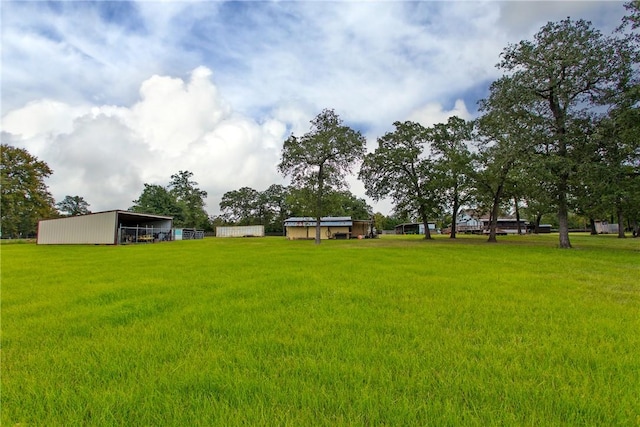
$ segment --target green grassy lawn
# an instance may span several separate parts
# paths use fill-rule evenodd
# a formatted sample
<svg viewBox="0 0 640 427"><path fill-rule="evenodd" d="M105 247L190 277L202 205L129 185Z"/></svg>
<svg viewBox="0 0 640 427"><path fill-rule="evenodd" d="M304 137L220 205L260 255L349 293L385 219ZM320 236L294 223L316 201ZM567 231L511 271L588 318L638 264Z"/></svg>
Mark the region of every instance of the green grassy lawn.
<svg viewBox="0 0 640 427"><path fill-rule="evenodd" d="M498 244L486 244L485 238L463 236L455 241L442 237L428 243L415 236L385 236L376 240L327 241L316 247L311 241L287 241L282 238L214 239L131 246L39 246L32 244L1 245L1 425L72 425L292 425L478 425L603 425L640 426L640 240L572 235L573 250L557 250L557 235L503 237Z"/></svg>

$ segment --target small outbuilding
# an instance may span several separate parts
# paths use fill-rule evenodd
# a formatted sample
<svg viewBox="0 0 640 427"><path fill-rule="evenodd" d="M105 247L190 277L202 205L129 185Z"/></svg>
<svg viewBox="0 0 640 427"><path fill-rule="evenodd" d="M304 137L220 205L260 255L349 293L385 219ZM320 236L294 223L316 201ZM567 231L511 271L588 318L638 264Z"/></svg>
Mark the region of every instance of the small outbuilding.
<svg viewBox="0 0 640 427"><path fill-rule="evenodd" d="M366 238L373 237L372 221L368 220L354 220L350 217L322 217L320 220L321 234L321 239L335 239ZM317 222L315 218L307 217L292 217L285 220L284 224L286 236L289 240L302 239L315 239L316 227Z"/></svg>
<svg viewBox="0 0 640 427"><path fill-rule="evenodd" d="M251 225L249 226L220 226L216 227L216 237L265 237L264 225Z"/></svg>
<svg viewBox="0 0 640 427"><path fill-rule="evenodd" d="M619 228L618 224L611 224L604 220L598 220L594 223L597 234L614 234L618 233Z"/></svg>
<svg viewBox="0 0 640 427"><path fill-rule="evenodd" d="M37 244L97 244L112 245L132 243L148 243L173 240L173 218L168 216L146 214L117 210L113 210L84 215L44 220L39 221L37 239Z"/></svg>
<svg viewBox="0 0 640 427"><path fill-rule="evenodd" d="M408 234L416 234L425 235L425 229L423 223L402 223L404 224L399 224L395 226L395 234L407 235ZM436 233L437 231L435 222L429 222L428 225L430 233Z"/></svg>

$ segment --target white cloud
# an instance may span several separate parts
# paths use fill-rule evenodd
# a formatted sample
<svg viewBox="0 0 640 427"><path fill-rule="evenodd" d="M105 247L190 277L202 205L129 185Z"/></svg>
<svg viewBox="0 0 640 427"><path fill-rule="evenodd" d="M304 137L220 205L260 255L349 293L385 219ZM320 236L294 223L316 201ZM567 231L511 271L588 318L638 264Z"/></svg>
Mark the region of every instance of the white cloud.
<svg viewBox="0 0 640 427"><path fill-rule="evenodd" d="M186 83L181 79L162 76L154 76L144 82L140 90L141 100L133 106L129 120L130 125L152 149L173 157L181 155L191 144L199 139L209 130L213 128L223 119L229 116L231 111L229 106L221 99L215 86L210 83L211 72L204 67L200 67L192 72L190 81Z"/></svg>
<svg viewBox="0 0 640 427"><path fill-rule="evenodd" d="M5 131L8 131L24 139L29 139L48 134L57 134L70 132L73 128L73 121L79 117L86 113L86 107L73 107L62 102L46 99L34 101L29 103L23 108L9 112L3 119L3 127Z"/></svg>
<svg viewBox="0 0 640 427"><path fill-rule="evenodd" d="M625 11L622 1L565 0L566 1L508 1L501 5L499 24L507 30L509 34L519 39L529 38L548 22L558 21L569 17L574 20L583 19L590 21L605 33L610 33L618 26Z"/></svg>
<svg viewBox="0 0 640 427"><path fill-rule="evenodd" d="M72 132L46 138L46 144L39 154L39 158L47 162L54 171L48 183L55 199L60 201L67 195L80 195L90 204L92 210L97 211L112 209L125 209L132 205L132 201L142 192L144 171L150 166L148 149L120 119L103 115L94 116L86 115L74 121L74 127Z"/></svg>
<svg viewBox="0 0 640 427"><path fill-rule="evenodd" d="M172 174L182 170L192 171L200 188L208 192L208 211L216 214L222 193L245 186L261 189L281 180L276 170L281 144L290 125L275 118L269 119L262 124L232 111L227 102L219 96L208 69L200 67L192 71L190 81L164 76L153 76L141 84L141 99L130 107L99 106L77 107L47 100L31 103L21 109L12 111L3 118L3 130L9 133L13 143L24 147L49 165L55 172L47 183L57 201L68 195L79 195L89 202L92 210L125 209L142 193L143 183L167 185Z"/></svg>
<svg viewBox="0 0 640 427"><path fill-rule="evenodd" d="M425 127L429 127L439 123L445 123L451 117L456 116L465 120L470 120L472 117L467 108L463 100L457 99L452 110L446 111L440 103L430 103L413 111L408 115L407 120L419 123Z"/></svg>

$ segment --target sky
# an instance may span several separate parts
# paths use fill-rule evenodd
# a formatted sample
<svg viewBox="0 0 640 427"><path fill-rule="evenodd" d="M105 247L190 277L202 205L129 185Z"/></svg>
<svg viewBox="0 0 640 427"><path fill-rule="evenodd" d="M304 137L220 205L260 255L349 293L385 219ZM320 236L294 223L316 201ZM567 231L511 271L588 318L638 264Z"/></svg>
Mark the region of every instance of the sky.
<svg viewBox="0 0 640 427"><path fill-rule="evenodd" d="M200 189L207 192L206 211L217 216L223 194L246 186L262 191L272 184L289 184L277 171L283 141L292 134L300 137L310 130L310 122L323 108L333 108L343 121L366 136L368 151L374 151L377 138L392 130L394 121L412 120L428 127L456 115L467 120L478 116L477 101L487 96L489 85L503 74L495 67L505 46L531 39L545 23L566 18L590 20L603 34L610 34L625 14L623 2L613 1L241 1L1 1L1 98L2 142L25 149L50 166L54 173L45 181L57 203L68 195L84 197L93 212L130 208L146 184L168 185L172 174L190 170ZM366 199L375 210L389 215L393 209L389 200L375 201L366 197L363 184L354 175L347 179L353 194Z"/></svg>

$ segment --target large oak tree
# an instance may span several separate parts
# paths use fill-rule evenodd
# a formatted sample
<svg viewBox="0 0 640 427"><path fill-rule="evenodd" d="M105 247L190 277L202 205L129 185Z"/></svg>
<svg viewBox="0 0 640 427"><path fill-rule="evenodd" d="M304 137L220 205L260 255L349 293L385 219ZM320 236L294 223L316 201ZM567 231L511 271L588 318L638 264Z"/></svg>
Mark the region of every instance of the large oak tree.
<svg viewBox="0 0 640 427"><path fill-rule="evenodd" d="M568 18L559 22L549 22L530 40L525 40L504 49L498 67L505 71L520 95L516 102L530 113L535 122L541 121L544 125L544 133L536 133L537 141L531 147L553 176L553 192L556 200L559 229L559 244L561 248L571 248L568 229L569 195L571 182L576 170L576 154L580 152L584 138L580 122L593 113L594 102L598 100L615 85L620 68L616 60L612 41L593 28L590 23L583 20L574 21ZM539 128L533 125L529 132L538 132ZM502 108L509 109L514 106L506 104Z"/></svg>
<svg viewBox="0 0 640 427"><path fill-rule="evenodd" d="M59 211L69 216L74 216L83 215L91 213L89 209L89 203L85 201L83 197L79 196L73 196L67 195L62 202L56 203L56 207L57 207Z"/></svg>
<svg viewBox="0 0 640 427"><path fill-rule="evenodd" d="M228 191L223 195L219 206L223 217L227 222L242 226L260 224L262 219L260 215L260 192L250 187L243 187L237 190Z"/></svg>
<svg viewBox="0 0 640 427"><path fill-rule="evenodd" d="M178 204L176 198L170 193L168 189L160 185L154 184L149 184L145 183L144 188L139 198L133 201L134 205L128 209L134 212L151 214L172 216L175 223L183 223L183 214L182 210Z"/></svg>
<svg viewBox="0 0 640 427"><path fill-rule="evenodd" d="M0 169L1 232L3 237L26 237L34 235L37 230L38 220L58 216L53 199L44 180L53 173L50 167L44 162L31 155L27 150L11 146L7 144L0 144L0 151L1 158Z"/></svg>
<svg viewBox="0 0 640 427"><path fill-rule="evenodd" d="M410 122L394 122L396 130L378 138L378 146L375 151L366 155L359 174L360 179L364 182L366 194L376 200L389 197L393 200L396 212L406 212L418 216L424 225L425 231L425 239L431 239L429 227L429 219L434 219L439 215L441 206L443 202L443 194L438 187L434 162L424 152L428 139L426 129L418 123Z"/></svg>
<svg viewBox="0 0 640 427"><path fill-rule="evenodd" d="M346 175L351 172L353 164L362 159L365 153L366 140L359 131L354 130L344 124L337 114L332 109L325 109L315 118L311 122L311 128L309 132L300 137L292 135L283 143L282 156L278 168L283 175L291 177L293 187L302 188L311 193L315 201L314 217L316 218L316 233L315 240L316 244L320 244L320 219L324 213L323 205L327 190L346 187L345 180Z"/></svg>
<svg viewBox="0 0 640 427"><path fill-rule="evenodd" d="M431 153L434 159L436 174L439 184L439 188L442 193L448 207L451 211L452 219L450 238L456 238L456 220L461 206L468 202L471 195L470 190L471 182L470 175L473 157L469 149L473 136L473 122L466 121L454 115L445 123L439 123L427 129L427 138L430 142Z"/></svg>
<svg viewBox="0 0 640 427"><path fill-rule="evenodd" d="M207 192L198 188L198 183L192 180L193 173L189 171L179 171L178 173L171 175L171 180L169 184L169 191L175 198L183 213L183 223L177 226L182 226L198 228L208 228L209 224L209 216L204 208L205 204L204 200L207 196Z"/></svg>

